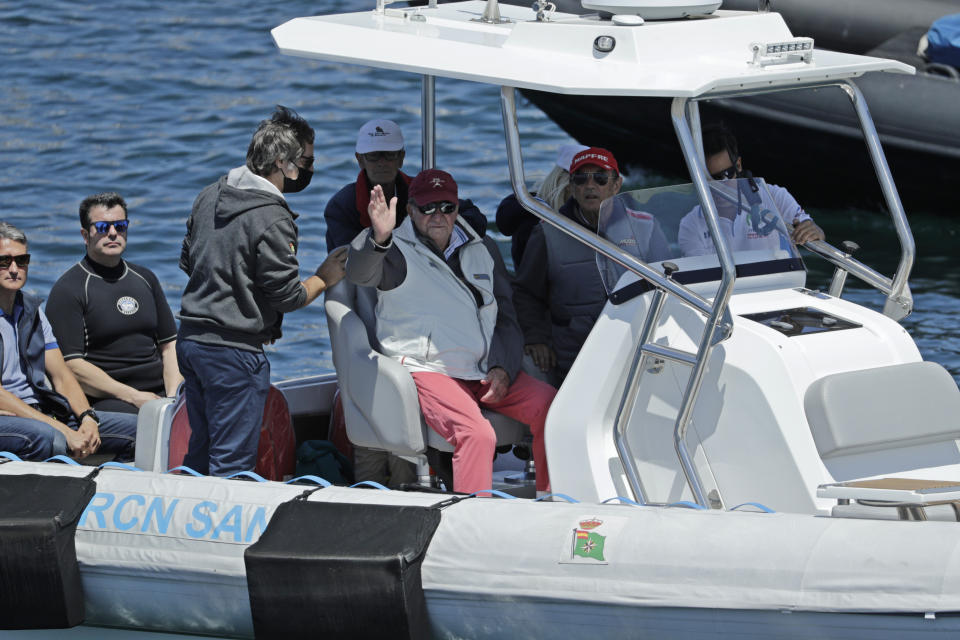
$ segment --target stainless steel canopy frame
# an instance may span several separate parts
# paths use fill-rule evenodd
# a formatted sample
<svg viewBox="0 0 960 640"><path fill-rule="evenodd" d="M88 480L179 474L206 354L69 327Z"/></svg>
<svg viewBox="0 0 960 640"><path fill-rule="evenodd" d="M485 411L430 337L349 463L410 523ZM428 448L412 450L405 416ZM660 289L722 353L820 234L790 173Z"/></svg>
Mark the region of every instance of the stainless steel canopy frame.
<svg viewBox="0 0 960 640"><path fill-rule="evenodd" d="M785 87L745 90L719 90L692 98L691 103L722 98L734 98L805 89L835 87L841 89L851 102L858 119L867 149L898 237L901 248L901 254L898 266L892 278L887 277L851 257L845 252L824 241L805 242L804 247L885 294L887 298L882 312L898 322L912 313L913 302L908 283L915 259L916 249L914 239L895 185L874 124L863 94L851 79L843 79L838 81L805 83ZM683 148L684 155L689 167L688 149ZM702 149L698 147L695 154L700 155Z"/></svg>
<svg viewBox="0 0 960 640"><path fill-rule="evenodd" d="M621 396L613 431L615 444L627 481L636 501L647 503L642 481L626 437L626 425L632 412L647 357L653 357L690 365L691 370L674 429L674 446L689 487L697 503L703 507L722 506L722 492L717 488L718 500L711 504L686 444L687 429L713 348L732 334L733 322L728 306L736 279L735 262L719 226L717 210L708 184L701 138L698 102L723 97L737 97L805 88L837 86L848 96L857 114L870 156L901 244L901 257L894 277L888 278L824 241L807 242L804 247L829 261L842 271L853 275L887 295L884 314L898 321L905 317L913 310L908 281L915 257L915 243L866 103L858 87L849 79L835 82L806 84L788 88L718 91L693 98L674 97L671 107L671 119L720 262L722 277L714 299L709 301L606 240L588 231L531 197L526 187L517 121L515 91L512 87L501 87L501 106L511 183L519 203L528 211L649 282L656 289ZM651 343L667 294L674 296L707 317L696 355Z"/></svg>
<svg viewBox="0 0 960 640"><path fill-rule="evenodd" d="M422 152L421 171L435 167L436 159L436 117L435 76L429 75L422 76L421 99L422 125Z"/></svg>
<svg viewBox="0 0 960 640"><path fill-rule="evenodd" d="M637 469L627 444L623 427L627 418L642 367L642 361L648 354L690 364L693 368L677 423L675 445L689 484L698 503L707 507L706 497L684 441L686 426L712 347L730 335L733 324L727 304L735 278L732 257L719 230L716 211L712 199L703 197L707 188L704 169L697 163L704 192L700 200L709 202L713 238L721 243L723 278L718 294L712 303L674 280L656 271L644 262L612 243L585 229L530 196L525 184L522 155L517 123L515 91L512 87L501 87L501 104L511 182L518 201L529 212L643 278L665 294L673 295L708 318L697 355L647 343L656 323L656 318L649 318L641 335L638 351L629 375L614 430L615 443L632 492L638 501L644 501L644 494ZM674 109L679 104L681 120L684 101L674 100ZM688 127L684 125L689 146L693 146ZM658 300L657 307L662 307L662 300Z"/></svg>

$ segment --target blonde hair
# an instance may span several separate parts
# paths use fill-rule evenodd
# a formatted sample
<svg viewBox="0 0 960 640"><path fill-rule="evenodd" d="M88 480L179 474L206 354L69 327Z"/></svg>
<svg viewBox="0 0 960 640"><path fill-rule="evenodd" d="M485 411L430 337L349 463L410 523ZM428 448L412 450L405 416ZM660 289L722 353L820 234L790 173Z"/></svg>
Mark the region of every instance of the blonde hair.
<svg viewBox="0 0 960 640"><path fill-rule="evenodd" d="M537 195L551 206L554 210L558 210L569 197L568 188L570 179L569 172L555 164L550 172L543 179L536 188Z"/></svg>

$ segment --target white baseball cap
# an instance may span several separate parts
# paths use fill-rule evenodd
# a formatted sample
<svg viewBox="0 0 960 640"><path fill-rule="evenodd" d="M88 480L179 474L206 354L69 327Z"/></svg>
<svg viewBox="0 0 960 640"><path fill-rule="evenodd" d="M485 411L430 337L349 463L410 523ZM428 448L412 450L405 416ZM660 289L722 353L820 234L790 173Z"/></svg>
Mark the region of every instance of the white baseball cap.
<svg viewBox="0 0 960 640"><path fill-rule="evenodd" d="M558 166L566 171L568 171L576 154L589 148L586 146L578 144L567 144L559 146L558 153L556 163Z"/></svg>
<svg viewBox="0 0 960 640"><path fill-rule="evenodd" d="M360 154L381 151L397 151L404 148L404 139L400 128L395 122L385 119L375 119L367 122L360 128L356 145L356 152Z"/></svg>

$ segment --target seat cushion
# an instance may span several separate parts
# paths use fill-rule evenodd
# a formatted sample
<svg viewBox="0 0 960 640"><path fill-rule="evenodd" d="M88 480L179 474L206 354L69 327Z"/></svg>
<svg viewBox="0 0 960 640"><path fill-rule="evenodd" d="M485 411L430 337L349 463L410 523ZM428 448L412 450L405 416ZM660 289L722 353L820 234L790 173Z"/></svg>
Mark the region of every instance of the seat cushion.
<svg viewBox="0 0 960 640"><path fill-rule="evenodd" d="M814 382L807 390L804 401L806 416L817 448L822 458L827 458L892 448L960 439L960 392L950 373L934 362L917 362L829 375Z"/></svg>

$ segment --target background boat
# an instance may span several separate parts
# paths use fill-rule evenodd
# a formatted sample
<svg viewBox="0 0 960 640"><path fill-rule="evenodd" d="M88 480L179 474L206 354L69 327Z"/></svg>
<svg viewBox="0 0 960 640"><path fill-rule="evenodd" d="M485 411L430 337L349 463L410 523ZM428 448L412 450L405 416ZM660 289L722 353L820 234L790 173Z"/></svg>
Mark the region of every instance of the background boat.
<svg viewBox="0 0 960 640"><path fill-rule="evenodd" d="M839 3L826 0L782 1L773 3L795 35L813 37L818 47L898 59L918 67L916 76L872 72L856 81L867 100L906 209L952 214L960 210L960 199L952 191L939 188L960 174L960 83L953 68L932 71L916 53L918 41L937 17L960 11L960 1L933 0L905 3L861 0ZM723 121L738 134L746 167L776 183L786 184L804 205L830 207L846 206L879 207L882 197L874 180L861 179L872 172L851 105L836 87L732 100L717 100L701 104L702 121ZM670 174L686 173L669 120L669 101L651 98L590 98L524 91L524 95L581 143L608 147L623 161ZM757 10L757 0L725 0L722 9ZM558 9L583 12L577 0L560 1Z"/></svg>

